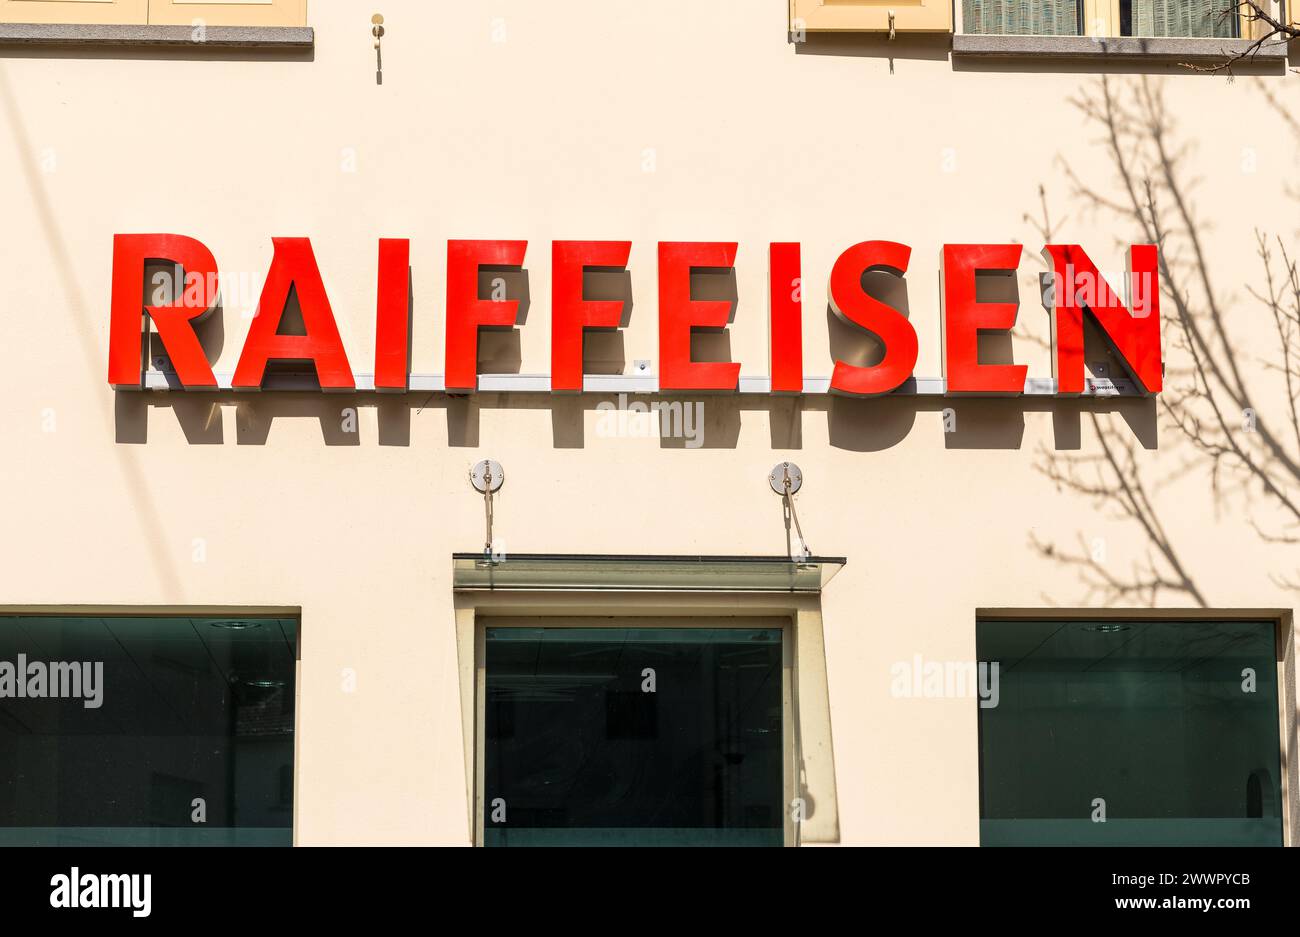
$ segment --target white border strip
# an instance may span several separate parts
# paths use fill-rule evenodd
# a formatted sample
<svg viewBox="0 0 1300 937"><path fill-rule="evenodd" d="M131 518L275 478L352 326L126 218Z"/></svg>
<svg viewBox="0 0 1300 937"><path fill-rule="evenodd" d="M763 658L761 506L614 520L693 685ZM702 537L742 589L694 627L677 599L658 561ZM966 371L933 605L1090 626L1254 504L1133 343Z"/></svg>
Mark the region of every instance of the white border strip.
<svg viewBox="0 0 1300 937"><path fill-rule="evenodd" d="M657 375L622 374L618 375L585 375L583 381L583 394L620 393L650 395L660 394ZM512 393L551 394L550 376L542 374L479 374L478 393ZM1083 397L1142 396L1133 381L1086 378ZM912 378L890 394L900 396L947 397L945 379L937 377ZM381 391L381 393L447 393L444 376L436 374L411 374L407 391ZM268 392L321 392L312 378L282 375L275 378L275 385L264 389ZM143 390L205 392L203 388L183 388L167 372L147 371ZM737 394L748 396L766 396L771 394L771 379L764 376L740 376ZM1053 378L1027 378L1023 396L1057 396L1057 382ZM811 397L830 394L830 377L804 376L803 394ZM354 375L356 390L342 393L369 393L375 391L373 374L358 373ZM233 392L230 372L216 374L218 386L206 392ZM664 391L675 396L691 395L691 391ZM958 395L952 396L993 397L1000 395Z"/></svg>

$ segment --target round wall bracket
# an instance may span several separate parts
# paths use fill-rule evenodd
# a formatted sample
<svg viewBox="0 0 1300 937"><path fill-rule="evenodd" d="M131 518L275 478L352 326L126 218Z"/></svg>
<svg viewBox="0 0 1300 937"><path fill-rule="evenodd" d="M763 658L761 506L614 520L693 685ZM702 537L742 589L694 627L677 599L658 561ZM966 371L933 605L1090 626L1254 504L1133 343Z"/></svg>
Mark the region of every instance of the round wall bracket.
<svg viewBox="0 0 1300 937"><path fill-rule="evenodd" d="M775 493L783 496L786 492L786 479L789 479L789 492L792 494L800 490L802 483L802 473L800 469L795 463L789 461L776 464L769 475L769 484Z"/></svg>
<svg viewBox="0 0 1300 937"><path fill-rule="evenodd" d="M470 473L471 484L479 493L494 492L500 489L504 481L504 470L499 462L490 459L480 461L473 466Z"/></svg>

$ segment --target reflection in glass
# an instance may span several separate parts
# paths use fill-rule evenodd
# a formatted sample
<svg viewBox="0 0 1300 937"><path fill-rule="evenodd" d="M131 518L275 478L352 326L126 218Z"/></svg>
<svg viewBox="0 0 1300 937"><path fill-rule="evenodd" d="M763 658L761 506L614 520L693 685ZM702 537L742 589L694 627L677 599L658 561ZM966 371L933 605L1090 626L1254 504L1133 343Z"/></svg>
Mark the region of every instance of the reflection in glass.
<svg viewBox="0 0 1300 937"><path fill-rule="evenodd" d="M963 0L963 28L966 33L1004 35L1080 35L1082 31L1082 0Z"/></svg>
<svg viewBox="0 0 1300 937"><path fill-rule="evenodd" d="M292 784L297 621L286 619L252 618L0 616L0 844L221 845L290 845L292 840ZM61 696L50 695L51 681L13 680L21 662L30 677L62 671ZM78 687L73 671L90 678Z"/></svg>
<svg viewBox="0 0 1300 937"><path fill-rule="evenodd" d="M999 663L999 699L996 707L979 709L981 768L981 842L985 845L1047 844L1168 845L1280 845L1282 841L1280 746L1274 626L1273 622L1215 621L980 621L976 627L979 660Z"/></svg>
<svg viewBox="0 0 1300 937"><path fill-rule="evenodd" d="M1233 38L1238 36L1240 25L1237 4L1223 0L1121 0L1120 11L1124 34L1142 37L1204 37Z"/></svg>
<svg viewBox="0 0 1300 937"><path fill-rule="evenodd" d="M589 844L781 845L783 841L782 782L782 633L779 629L701 628L488 628L486 636L486 738L483 819L486 845Z"/></svg>

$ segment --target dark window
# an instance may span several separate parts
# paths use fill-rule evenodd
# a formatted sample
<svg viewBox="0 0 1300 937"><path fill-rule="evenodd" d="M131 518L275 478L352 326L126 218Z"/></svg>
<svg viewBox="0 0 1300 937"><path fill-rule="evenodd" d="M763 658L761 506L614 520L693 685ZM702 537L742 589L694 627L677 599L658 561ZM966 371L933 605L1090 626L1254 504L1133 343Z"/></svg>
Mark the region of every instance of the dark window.
<svg viewBox="0 0 1300 937"><path fill-rule="evenodd" d="M1274 623L1242 621L980 621L976 627L979 660L998 664L996 706L979 709L981 768L981 842L985 845L1055 844L1172 845L1281 845L1282 831L1279 714Z"/></svg>
<svg viewBox="0 0 1300 937"><path fill-rule="evenodd" d="M222 845L291 845L296 620L263 618L0 616L0 844Z"/></svg>
<svg viewBox="0 0 1300 937"><path fill-rule="evenodd" d="M488 628L486 636L484 827L486 845L581 844L728 844L777 845L783 844L783 703L782 632L778 629L706 628Z"/></svg>

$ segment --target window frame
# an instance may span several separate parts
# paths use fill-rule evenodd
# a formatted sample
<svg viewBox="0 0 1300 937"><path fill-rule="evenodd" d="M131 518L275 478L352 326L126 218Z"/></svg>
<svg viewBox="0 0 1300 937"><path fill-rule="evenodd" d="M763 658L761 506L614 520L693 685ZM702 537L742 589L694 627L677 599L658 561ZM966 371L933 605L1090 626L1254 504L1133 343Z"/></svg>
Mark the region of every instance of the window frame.
<svg viewBox="0 0 1300 937"><path fill-rule="evenodd" d="M660 618L679 628L684 618L698 618L704 627L718 619L780 618L787 622L784 646L789 647L791 674L790 699L793 714L782 730L791 732L792 793L788 794L784 821L794 826L792 845L840 842L837 785L821 599L820 593L761 593L681 591L491 591L453 590L453 596L466 797L467 843L476 846L482 844L479 739L485 727L479 712L479 662L485 660L486 631L480 628L483 618L565 618L571 628L579 619L606 626L621 618ZM813 809L794 825L789 803L799 796Z"/></svg>
<svg viewBox="0 0 1300 937"><path fill-rule="evenodd" d="M1297 740L1297 689L1295 629L1292 609L1212 608L1149 608L1135 609L1113 608L981 608L976 609L973 622L1023 619L1029 621L1084 621L1102 623L1113 621L1185 622L1198 620L1255 622L1270 621L1274 624L1274 652L1276 668L1281 791L1283 847L1300 845L1300 768L1295 761L1300 750ZM981 804L983 788L983 772L981 768L978 781ZM981 763L984 751L977 741Z"/></svg>

